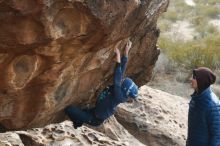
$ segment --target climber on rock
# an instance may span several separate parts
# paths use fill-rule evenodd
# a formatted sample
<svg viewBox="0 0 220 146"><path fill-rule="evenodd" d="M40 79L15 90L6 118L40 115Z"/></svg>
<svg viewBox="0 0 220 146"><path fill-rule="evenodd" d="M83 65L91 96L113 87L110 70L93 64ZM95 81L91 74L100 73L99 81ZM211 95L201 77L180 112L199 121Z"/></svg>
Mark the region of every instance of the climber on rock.
<svg viewBox="0 0 220 146"><path fill-rule="evenodd" d="M85 123L89 125L95 126L99 126L101 124L108 118L112 115L113 115L117 106L121 103L125 102L129 99L135 99L138 95L138 88L136 84L129 78L128 77L124 78L123 79L124 71L125 73L128 58L128 54L131 47L132 43L131 41L128 41L126 45L124 50L124 54L122 58L121 57L119 49L116 47L114 51L116 55L116 65L114 73L114 78L113 85L107 87L99 94L95 107L88 109L81 109L74 106L68 106L65 110L65 112L74 124L74 128L80 127L81 126Z"/></svg>

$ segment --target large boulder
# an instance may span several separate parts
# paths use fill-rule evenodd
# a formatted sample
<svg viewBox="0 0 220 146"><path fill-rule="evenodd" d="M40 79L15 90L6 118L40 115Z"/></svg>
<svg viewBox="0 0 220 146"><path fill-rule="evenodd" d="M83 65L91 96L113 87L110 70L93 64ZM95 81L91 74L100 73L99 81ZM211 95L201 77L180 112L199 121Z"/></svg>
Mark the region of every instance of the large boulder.
<svg viewBox="0 0 220 146"><path fill-rule="evenodd" d="M0 134L0 145L3 146L9 146L13 145L20 146L84 146L84 145L88 146L101 145L105 146L109 145L120 146L124 145L125 146L133 146L133 145L126 141L119 139L115 140L100 132L94 130L85 126L83 126L80 128L76 130L73 127L71 122L67 121L59 124L52 124L47 126L43 128L35 128L31 130L23 131L9 132L2 134ZM131 135L130 138L132 137L134 141L133 144L135 143L136 145L141 146L145 146L133 137Z"/></svg>
<svg viewBox="0 0 220 146"><path fill-rule="evenodd" d="M187 113L189 100L184 98L166 93L162 91L153 89L146 86L140 87L140 94L137 101L129 103L121 104L117 111L116 118L113 116L107 120L100 127L93 127L86 125L76 129L73 128L72 123L68 121L58 124L52 124L42 128L36 128L24 131L9 132L0 134L0 145L4 145L33 146L55 146L60 145L65 146L74 145L113 145L136 146L140 146L144 145L149 146L185 146L187 130Z"/></svg>
<svg viewBox="0 0 220 146"><path fill-rule="evenodd" d="M51 122L62 121L63 109L71 103L80 106L92 106L96 99L95 93L106 85L111 83L114 65L113 60L113 49L116 44L119 44L119 48L123 48L129 38L133 43L132 49L130 53L129 64L127 71L127 75L134 79L140 86L150 80L152 70L159 54L156 44L159 33L156 24L159 15L166 10L169 0L100 0L0 0L0 66L1 70L0 75L0 124L7 129L22 129L43 126Z"/></svg>
<svg viewBox="0 0 220 146"><path fill-rule="evenodd" d="M119 107L116 116L117 120L135 137L141 142L150 146L185 146L186 142L187 134L188 105L189 101L188 99L173 95L159 90L153 89L147 86L143 86L139 89L140 94L138 98L138 101L130 103L122 104Z"/></svg>

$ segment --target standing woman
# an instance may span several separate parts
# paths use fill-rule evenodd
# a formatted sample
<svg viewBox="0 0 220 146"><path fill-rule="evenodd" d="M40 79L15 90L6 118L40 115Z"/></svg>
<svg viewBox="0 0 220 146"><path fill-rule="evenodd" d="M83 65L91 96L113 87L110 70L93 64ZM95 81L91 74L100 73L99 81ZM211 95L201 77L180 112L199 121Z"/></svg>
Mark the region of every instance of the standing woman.
<svg viewBox="0 0 220 146"><path fill-rule="evenodd" d="M216 80L216 76L214 74L209 68L201 67L193 70L193 75L191 79L191 86L194 90L194 92L191 96L191 100L189 104L188 123L188 131L187 146L220 146L220 103L218 98L213 92L210 87L210 85L214 84Z"/></svg>

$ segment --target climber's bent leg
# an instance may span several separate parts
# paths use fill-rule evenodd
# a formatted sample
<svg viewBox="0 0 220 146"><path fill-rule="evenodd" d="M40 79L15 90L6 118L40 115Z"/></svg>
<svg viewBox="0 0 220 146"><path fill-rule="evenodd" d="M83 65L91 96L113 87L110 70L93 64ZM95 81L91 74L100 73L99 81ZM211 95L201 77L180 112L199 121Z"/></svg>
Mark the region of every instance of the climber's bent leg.
<svg viewBox="0 0 220 146"><path fill-rule="evenodd" d="M82 110L78 108L73 106L70 106L66 108L65 111L65 112L73 123L74 125L75 130L78 126L79 127L82 126L85 121L87 120L86 115L86 113Z"/></svg>
<svg viewBox="0 0 220 146"><path fill-rule="evenodd" d="M69 117L74 124L74 128L76 128L82 126L84 122L85 123L93 126L98 126L103 123L104 120L101 120L97 118L96 117L94 114L94 109L85 109L83 110L73 106L70 106L65 109L65 112Z"/></svg>
<svg viewBox="0 0 220 146"><path fill-rule="evenodd" d="M85 123L93 126L97 126L101 125L104 121L105 120L100 119L95 115L94 108L90 109L86 109L82 110L85 111L88 115L89 117L90 115L89 121L88 119Z"/></svg>

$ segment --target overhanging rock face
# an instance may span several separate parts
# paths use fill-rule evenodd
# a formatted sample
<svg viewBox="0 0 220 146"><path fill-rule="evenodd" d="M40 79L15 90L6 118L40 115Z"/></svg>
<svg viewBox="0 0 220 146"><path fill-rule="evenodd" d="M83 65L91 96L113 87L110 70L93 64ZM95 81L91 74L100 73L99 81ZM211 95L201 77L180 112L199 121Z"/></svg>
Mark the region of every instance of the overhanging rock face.
<svg viewBox="0 0 220 146"><path fill-rule="evenodd" d="M1 70L0 75L0 123L8 129L21 129L42 126L51 122L61 121L63 119L62 114L64 108L71 103L81 106L92 106L95 100L95 95L98 90L110 83L113 74L114 62L113 48L118 42L122 49L129 38L133 43L132 49L130 53L129 64L127 71L127 75L134 79L140 85L146 83L150 78L152 70L159 53L156 47L157 39L159 35L159 31L156 27L156 22L160 14L166 10L169 0L101 0L10 0L0 0L0 66Z"/></svg>

